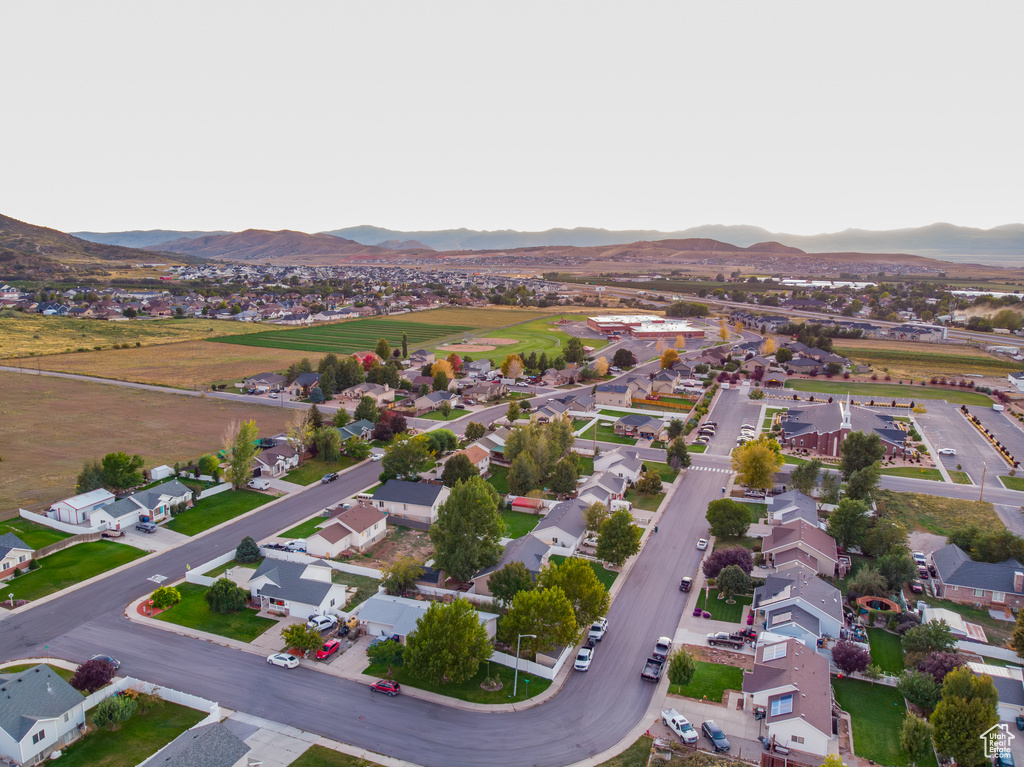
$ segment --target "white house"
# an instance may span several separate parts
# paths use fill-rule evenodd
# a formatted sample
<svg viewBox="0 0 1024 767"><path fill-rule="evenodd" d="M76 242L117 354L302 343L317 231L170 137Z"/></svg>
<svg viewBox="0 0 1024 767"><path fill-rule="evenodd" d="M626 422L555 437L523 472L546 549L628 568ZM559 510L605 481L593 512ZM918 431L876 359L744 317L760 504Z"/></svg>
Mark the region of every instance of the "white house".
<svg viewBox="0 0 1024 767"><path fill-rule="evenodd" d="M341 510L322 526L320 530L306 539L306 552L314 556L332 558L349 549L363 551L386 536L386 514L368 503L361 501L348 510Z"/></svg>
<svg viewBox="0 0 1024 767"><path fill-rule="evenodd" d="M838 711L831 686L829 660L795 639L786 639L782 641L758 643L753 672L745 672L742 687L745 699L745 709L753 712L757 707L765 711L766 734L775 744L819 757L838 752L838 740L833 727L834 713Z"/></svg>
<svg viewBox="0 0 1024 767"><path fill-rule="evenodd" d="M51 506L47 513L50 518L72 524L87 524L90 514L96 509L114 502L115 498L114 494L101 488L59 501Z"/></svg>
<svg viewBox="0 0 1024 767"><path fill-rule="evenodd" d="M108 529L112 530L127 529L140 521L149 522L159 522L170 518L172 506L190 506L193 495L192 490L177 480L172 480L150 488L134 493L122 499L93 511L89 518L89 524L96 529Z"/></svg>
<svg viewBox="0 0 1024 767"><path fill-rule="evenodd" d="M61 748L77 738L85 724L84 697L46 665L41 664L13 675L0 675L0 755L21 764L33 764L45 758L53 751Z"/></svg>
<svg viewBox="0 0 1024 767"><path fill-rule="evenodd" d="M596 456L593 463L595 472L609 472L614 476L624 478L630 483L636 482L642 472L643 462L634 448L620 448L607 452L603 452Z"/></svg>
<svg viewBox="0 0 1024 767"><path fill-rule="evenodd" d="M413 482L392 479L377 488L372 497L373 505L391 515L431 524L436 522L440 505L444 503L450 494L450 489L442 485L423 482Z"/></svg>
<svg viewBox="0 0 1024 767"><path fill-rule="evenodd" d="M263 451L255 457L256 466L259 470L262 477L280 477L299 465L299 454L289 444L280 444L274 447Z"/></svg>
<svg viewBox="0 0 1024 767"><path fill-rule="evenodd" d="M797 564L792 567L767 576L763 586L755 588L752 609L760 613L757 618L763 621L766 630L778 635L795 637L813 648L821 636L839 637L844 624L842 595L836 587L818 577L813 569L802 564Z"/></svg>
<svg viewBox="0 0 1024 767"><path fill-rule="evenodd" d="M415 630L419 620L432 603L379 593L372 596L363 604L359 614L359 619L365 626L367 635L389 637L397 635L402 640ZM484 625L489 638L493 638L496 632L497 614L478 611L479 621Z"/></svg>
<svg viewBox="0 0 1024 767"><path fill-rule="evenodd" d="M5 579L14 575L17 570L26 570L31 565L33 550L13 533L6 533L0 536L0 579Z"/></svg>
<svg viewBox="0 0 1024 767"><path fill-rule="evenodd" d="M284 613L305 616L311 614L344 609L347 599L345 585L332 583L333 568L321 561L315 561L308 564L274 559L266 557L249 581L251 595L260 601L261 609L274 609Z"/></svg>

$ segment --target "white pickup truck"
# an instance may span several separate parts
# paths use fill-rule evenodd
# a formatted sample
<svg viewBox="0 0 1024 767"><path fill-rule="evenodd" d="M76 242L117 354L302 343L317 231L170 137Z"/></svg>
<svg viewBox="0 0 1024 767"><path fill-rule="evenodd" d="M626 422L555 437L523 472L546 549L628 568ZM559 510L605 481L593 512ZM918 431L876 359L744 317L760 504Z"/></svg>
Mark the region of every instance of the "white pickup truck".
<svg viewBox="0 0 1024 767"><path fill-rule="evenodd" d="M668 709L661 712L662 719L665 725L677 735L684 744L693 744L697 742L698 738L697 732L691 723L674 709Z"/></svg>
<svg viewBox="0 0 1024 767"><path fill-rule="evenodd" d="M651 657L666 661L671 650L672 642L670 638L663 636L658 639Z"/></svg>

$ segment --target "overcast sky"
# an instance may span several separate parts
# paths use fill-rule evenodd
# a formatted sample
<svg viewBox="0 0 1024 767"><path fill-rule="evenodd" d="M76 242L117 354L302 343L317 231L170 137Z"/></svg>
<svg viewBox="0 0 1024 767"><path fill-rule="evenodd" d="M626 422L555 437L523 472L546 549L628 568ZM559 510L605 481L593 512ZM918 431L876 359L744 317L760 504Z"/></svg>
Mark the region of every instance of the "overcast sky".
<svg viewBox="0 0 1024 767"><path fill-rule="evenodd" d="M122 2L3 2L0 6L2 91L0 213L64 230L291 228L312 232L366 223L398 229L539 229L581 226L673 230L701 224L754 224L773 231L808 234L857 227L884 229L944 222L983 227L1022 221L1023 2L901 2L562 2L340 2Z"/></svg>

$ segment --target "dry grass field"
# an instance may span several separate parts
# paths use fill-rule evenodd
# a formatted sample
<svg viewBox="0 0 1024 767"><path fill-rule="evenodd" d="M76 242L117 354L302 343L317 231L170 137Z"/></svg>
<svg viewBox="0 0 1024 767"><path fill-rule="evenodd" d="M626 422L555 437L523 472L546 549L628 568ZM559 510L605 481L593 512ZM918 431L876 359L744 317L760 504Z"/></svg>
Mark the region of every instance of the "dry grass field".
<svg viewBox="0 0 1024 767"><path fill-rule="evenodd" d="M192 459L222 447L222 436L229 422L253 418L258 422L261 436L282 432L292 414L291 410L114 386L13 373L0 373L0 459L0 517L10 517L20 507L37 508L73 494L76 477L84 462L117 450L142 454L148 467Z"/></svg>
<svg viewBox="0 0 1024 767"><path fill-rule="evenodd" d="M991 375L1000 377L1020 369L1019 365L1008 358L989 354L977 348L962 345L942 344L929 344L869 339L837 339L834 343L836 352L857 362L870 365L876 371L886 370L891 375L907 377L936 376L953 376L967 374ZM994 335L992 343L998 344L998 337Z"/></svg>
<svg viewBox="0 0 1024 767"><path fill-rule="evenodd" d="M203 319L108 321L85 319L54 318L5 310L0 316L0 358L12 358L67 353L82 349L94 350L96 346L108 349L115 345L140 343L145 346L178 342L227 335L257 332L265 328L258 324Z"/></svg>
<svg viewBox="0 0 1024 767"><path fill-rule="evenodd" d="M74 354L55 355L20 361L27 368L48 370L181 388L191 390L208 388L212 382L239 382L245 375L284 369L306 356L315 367L322 354L198 341L190 341L175 344Z"/></svg>

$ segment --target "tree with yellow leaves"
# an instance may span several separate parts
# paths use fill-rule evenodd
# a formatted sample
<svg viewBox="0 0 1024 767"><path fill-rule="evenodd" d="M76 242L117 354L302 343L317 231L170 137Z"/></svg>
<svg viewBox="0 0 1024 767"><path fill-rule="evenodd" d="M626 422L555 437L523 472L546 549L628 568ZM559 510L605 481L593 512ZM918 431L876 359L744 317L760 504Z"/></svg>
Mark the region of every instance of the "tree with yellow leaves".
<svg viewBox="0 0 1024 767"><path fill-rule="evenodd" d="M742 334L744 327L742 322L738 321L734 324L734 329L737 334Z"/></svg>
<svg viewBox="0 0 1024 767"><path fill-rule="evenodd" d="M672 348L667 348L661 355L661 359L660 364L662 369L671 369L680 358L678 352Z"/></svg>
<svg viewBox="0 0 1024 767"><path fill-rule="evenodd" d="M684 336L678 335L675 341L675 348L680 349L684 349L686 344L686 340Z"/></svg>
<svg viewBox="0 0 1024 767"><path fill-rule="evenodd" d="M449 380L454 379L454 373L452 365L448 360L443 359L434 363L431 369L431 374L434 378L441 372L445 373Z"/></svg>
<svg viewBox="0 0 1024 767"><path fill-rule="evenodd" d="M668 346L664 338L659 338L657 342L655 347L656 351L659 355L663 353L668 347Z"/></svg>
<svg viewBox="0 0 1024 767"><path fill-rule="evenodd" d="M720 322L720 328L719 335L722 340L728 340L730 336L730 331L723 318Z"/></svg>
<svg viewBox="0 0 1024 767"><path fill-rule="evenodd" d="M593 366L594 370L602 377L606 375L609 368L609 364L605 356L600 356L594 361Z"/></svg>
<svg viewBox="0 0 1024 767"><path fill-rule="evenodd" d="M524 367L521 357L517 354L508 354L501 365L501 372L506 377L516 379L522 374Z"/></svg>
<svg viewBox="0 0 1024 767"><path fill-rule="evenodd" d="M760 349L760 354L765 355L769 355L773 354L776 350L776 345L774 339L766 337L763 342Z"/></svg>

